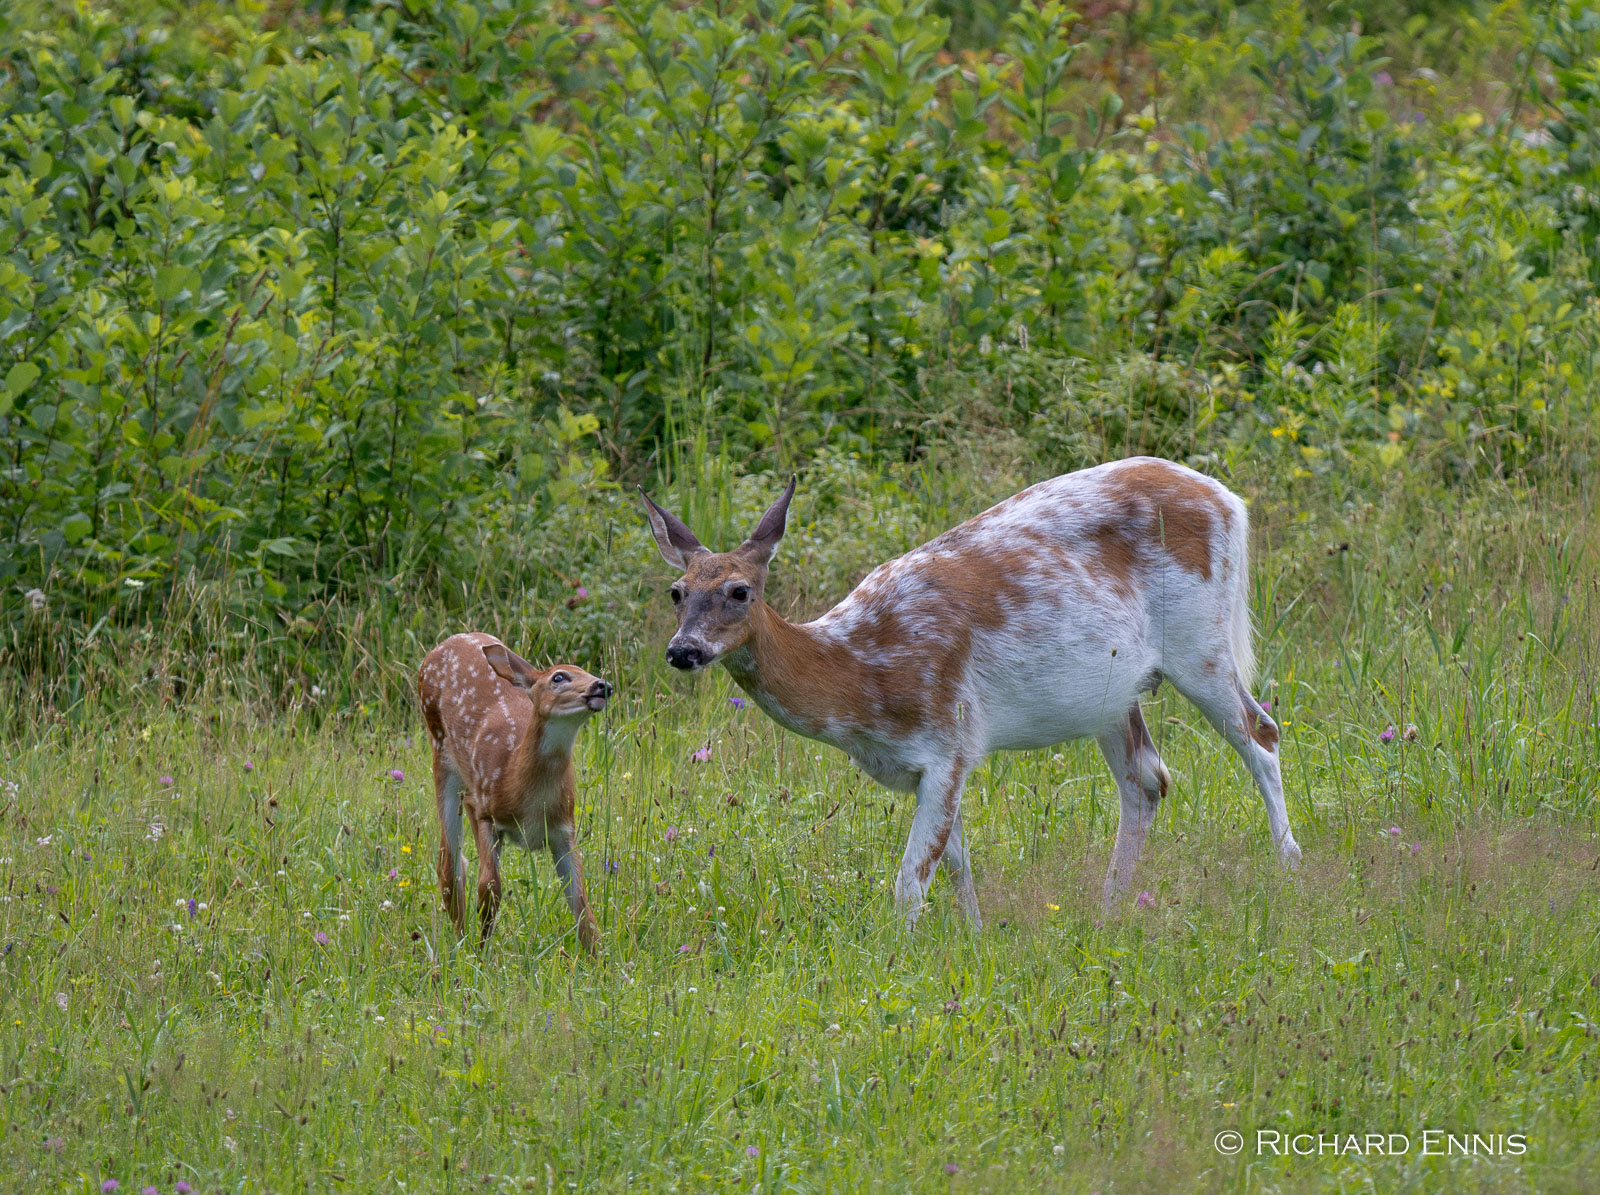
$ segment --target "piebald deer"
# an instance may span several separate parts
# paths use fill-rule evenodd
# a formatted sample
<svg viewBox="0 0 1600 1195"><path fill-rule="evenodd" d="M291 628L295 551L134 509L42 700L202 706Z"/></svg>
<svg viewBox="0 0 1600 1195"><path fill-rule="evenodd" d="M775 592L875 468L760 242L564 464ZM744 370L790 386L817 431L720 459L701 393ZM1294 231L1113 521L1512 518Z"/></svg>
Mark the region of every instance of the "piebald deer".
<svg viewBox="0 0 1600 1195"><path fill-rule="evenodd" d="M573 665L559 664L541 672L489 634L467 633L449 637L426 657L418 676L418 691L431 738L440 836L437 871L442 897L459 934L464 931L465 903L461 830L463 813L471 824L478 857L478 895L482 938L488 940L502 899L498 854L506 837L529 851L548 846L585 950L593 952L600 936L588 903L575 836L575 782L571 751L576 734L592 715L604 708L613 686Z"/></svg>
<svg viewBox="0 0 1600 1195"><path fill-rule="evenodd" d="M870 573L848 596L814 622L791 625L762 600L770 561L784 532L794 479L741 546L725 554L706 550L683 522L643 494L653 535L665 560L684 574L670 587L679 622L665 653L671 666L692 673L719 661L757 704L783 727L844 750L855 764L890 790L916 793L916 807L894 893L914 923L936 866L945 866L971 923L980 922L961 816L962 787L978 762L995 749L1037 749L1081 737L1095 736L1119 788L1121 816L1103 892L1108 907L1128 885L1169 778L1142 717L1137 697L1166 679L1196 705L1245 761L1262 795L1273 840L1286 867L1301 856L1287 817L1277 752L1278 728L1249 692L1254 666L1248 592L1248 517L1244 502L1218 482L1168 460L1133 458L1063 475L1035 485Z"/></svg>

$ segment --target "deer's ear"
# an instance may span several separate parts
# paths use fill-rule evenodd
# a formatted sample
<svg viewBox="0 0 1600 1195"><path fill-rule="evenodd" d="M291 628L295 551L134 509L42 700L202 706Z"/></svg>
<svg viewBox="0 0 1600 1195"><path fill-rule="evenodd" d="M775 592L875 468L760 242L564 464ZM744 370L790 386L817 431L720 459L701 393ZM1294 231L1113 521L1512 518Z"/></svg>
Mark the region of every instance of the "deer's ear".
<svg viewBox="0 0 1600 1195"><path fill-rule="evenodd" d="M764 563L769 562L785 532L788 509L796 488L796 479L793 475L784 492L765 512L754 531L741 549L755 555Z"/></svg>
<svg viewBox="0 0 1600 1195"><path fill-rule="evenodd" d="M496 643L484 646L482 650L491 668L501 677L514 686L525 690L530 689L537 683L540 674L530 663L501 644Z"/></svg>
<svg viewBox="0 0 1600 1195"><path fill-rule="evenodd" d="M640 487L639 491L645 503L646 512L658 549L667 563L680 570L686 570L688 560L694 556L708 552L681 519L655 503Z"/></svg>

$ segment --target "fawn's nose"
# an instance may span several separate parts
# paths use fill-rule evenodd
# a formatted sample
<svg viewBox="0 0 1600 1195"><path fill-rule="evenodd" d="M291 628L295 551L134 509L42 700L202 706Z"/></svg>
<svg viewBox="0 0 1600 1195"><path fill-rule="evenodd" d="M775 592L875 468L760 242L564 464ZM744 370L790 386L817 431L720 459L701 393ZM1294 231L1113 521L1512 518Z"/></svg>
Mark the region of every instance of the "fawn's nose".
<svg viewBox="0 0 1600 1195"><path fill-rule="evenodd" d="M602 679L597 678L591 686L589 691L589 695L608 699L614 691L614 687L608 682Z"/></svg>
<svg viewBox="0 0 1600 1195"><path fill-rule="evenodd" d="M668 646L666 654L667 660L672 667L682 670L691 670L704 663L704 653L697 647L678 645Z"/></svg>

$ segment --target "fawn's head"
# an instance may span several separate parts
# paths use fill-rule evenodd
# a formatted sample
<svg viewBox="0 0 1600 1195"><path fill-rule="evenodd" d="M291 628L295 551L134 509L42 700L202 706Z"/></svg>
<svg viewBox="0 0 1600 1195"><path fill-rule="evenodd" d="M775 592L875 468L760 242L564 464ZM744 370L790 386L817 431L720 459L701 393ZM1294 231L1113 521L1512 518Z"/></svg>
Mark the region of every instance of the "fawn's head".
<svg viewBox="0 0 1600 1195"><path fill-rule="evenodd" d="M765 513L748 539L733 551L722 553L709 552L679 518L652 501L642 490L650 525L660 552L668 563L684 572L669 590L679 618L677 628L668 645L665 657L673 667L686 671L700 670L745 644L750 636L750 614L761 604L770 561L785 532L788 508L796 487L793 477L783 494Z"/></svg>
<svg viewBox="0 0 1600 1195"><path fill-rule="evenodd" d="M502 644L492 643L483 647L483 654L496 674L529 696L541 721L577 717L586 718L604 708L613 691L611 684L572 664L557 664L541 671Z"/></svg>

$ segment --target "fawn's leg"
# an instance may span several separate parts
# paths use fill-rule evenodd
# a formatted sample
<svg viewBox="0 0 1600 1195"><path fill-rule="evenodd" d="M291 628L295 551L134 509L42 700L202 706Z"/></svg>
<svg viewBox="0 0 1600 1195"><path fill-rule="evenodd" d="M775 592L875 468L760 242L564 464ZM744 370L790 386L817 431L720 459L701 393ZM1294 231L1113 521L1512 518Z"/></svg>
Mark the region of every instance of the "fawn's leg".
<svg viewBox="0 0 1600 1195"><path fill-rule="evenodd" d="M482 939L486 942L492 932L497 915L502 893L502 887L498 864L499 850L492 821L485 817L474 819L474 831L478 857L478 897Z"/></svg>
<svg viewBox="0 0 1600 1195"><path fill-rule="evenodd" d="M440 842L436 865L437 876L443 902L459 935L464 932L465 902L461 846L462 814L460 799L462 780L435 751L433 767L440 832Z"/></svg>
<svg viewBox="0 0 1600 1195"><path fill-rule="evenodd" d="M574 823L551 824L547 830L548 844L557 872L564 884L567 901L575 919L580 942L585 952L594 953L599 941L599 931L588 902L582 871L581 856L576 846Z"/></svg>

